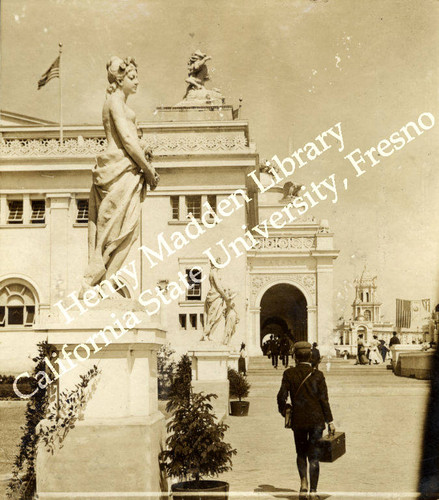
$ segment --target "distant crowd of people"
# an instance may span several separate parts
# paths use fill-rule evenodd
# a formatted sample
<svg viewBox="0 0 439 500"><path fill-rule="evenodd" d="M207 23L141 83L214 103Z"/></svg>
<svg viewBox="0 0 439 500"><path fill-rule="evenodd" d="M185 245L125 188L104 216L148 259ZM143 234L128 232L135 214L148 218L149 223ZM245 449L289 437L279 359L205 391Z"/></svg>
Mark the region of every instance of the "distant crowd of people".
<svg viewBox="0 0 439 500"><path fill-rule="evenodd" d="M373 335L373 338L369 345L366 345L363 334L359 334L357 342L357 357L356 364L363 365L375 365L383 363L388 359L391 360L391 352L390 348L394 345L401 344L400 340L397 335L397 332L393 332L392 338L390 340L388 346L384 340L378 340L377 335Z"/></svg>
<svg viewBox="0 0 439 500"><path fill-rule="evenodd" d="M272 361L272 366L276 369L278 368L279 360L286 369L289 365L289 359L294 357L294 343L287 338L289 337L283 336L279 337L274 335L270 335L269 339L263 343L262 348L263 354L267 356ZM320 362L321 358L317 343L313 342L311 350L311 362L313 367L317 367Z"/></svg>

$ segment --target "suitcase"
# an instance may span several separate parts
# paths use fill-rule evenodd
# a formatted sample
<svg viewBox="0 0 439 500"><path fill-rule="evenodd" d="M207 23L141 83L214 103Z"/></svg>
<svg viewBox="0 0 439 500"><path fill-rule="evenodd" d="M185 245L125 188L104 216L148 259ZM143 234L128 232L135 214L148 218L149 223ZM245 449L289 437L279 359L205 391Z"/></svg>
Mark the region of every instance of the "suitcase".
<svg viewBox="0 0 439 500"><path fill-rule="evenodd" d="M322 437L318 442L319 457L319 461L324 462L333 462L346 453L345 432L335 432L335 434Z"/></svg>

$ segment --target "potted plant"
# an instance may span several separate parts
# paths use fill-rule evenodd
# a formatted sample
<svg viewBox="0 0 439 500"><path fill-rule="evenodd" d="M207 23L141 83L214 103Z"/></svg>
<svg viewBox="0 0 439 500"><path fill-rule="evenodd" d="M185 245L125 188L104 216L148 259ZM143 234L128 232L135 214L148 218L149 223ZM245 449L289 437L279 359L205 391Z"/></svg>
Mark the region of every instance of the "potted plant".
<svg viewBox="0 0 439 500"><path fill-rule="evenodd" d="M229 368L228 372L229 386L229 394L231 398L238 398L238 401L230 401L230 414L233 416L247 416L249 409L249 401L242 401L242 399L248 396L250 387L251 387L245 376L237 372L236 370Z"/></svg>
<svg viewBox="0 0 439 500"><path fill-rule="evenodd" d="M200 500L222 500L228 498L229 484L222 481L205 479L230 470L232 463L231 458L237 452L229 444L224 442L224 435L229 426L217 421L212 409L211 400L217 396L213 394L194 393L183 369L182 360L177 366L177 374L173 382L173 388L179 388L175 391L171 389L171 397L167 407L167 411L173 411L173 415L167 426L169 435L166 441L166 449L160 453L161 465L168 475L179 478L180 482L171 485L174 500L181 500L189 498Z"/></svg>

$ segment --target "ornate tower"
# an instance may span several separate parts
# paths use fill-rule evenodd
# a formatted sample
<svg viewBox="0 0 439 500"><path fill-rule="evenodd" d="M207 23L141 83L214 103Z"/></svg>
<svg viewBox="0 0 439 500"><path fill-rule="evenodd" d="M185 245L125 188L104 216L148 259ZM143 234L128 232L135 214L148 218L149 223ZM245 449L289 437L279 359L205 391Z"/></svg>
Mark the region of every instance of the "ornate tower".
<svg viewBox="0 0 439 500"><path fill-rule="evenodd" d="M355 321L363 321L375 323L380 322L380 310L382 303L377 301L376 292L377 287L376 282L377 277L375 275L374 277L367 275L365 267L360 278L355 279L355 285L356 293L354 301L352 305L353 311L353 317Z"/></svg>

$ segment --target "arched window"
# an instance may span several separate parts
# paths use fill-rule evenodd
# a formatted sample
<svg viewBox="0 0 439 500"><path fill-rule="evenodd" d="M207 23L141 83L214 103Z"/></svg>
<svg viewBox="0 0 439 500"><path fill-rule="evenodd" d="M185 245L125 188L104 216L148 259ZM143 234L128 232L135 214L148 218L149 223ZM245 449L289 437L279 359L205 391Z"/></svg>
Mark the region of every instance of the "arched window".
<svg viewBox="0 0 439 500"><path fill-rule="evenodd" d="M15 327L19 326L30 327L34 324L35 319L36 305L35 297L29 288L22 284L13 282L0 286L0 327Z"/></svg>

